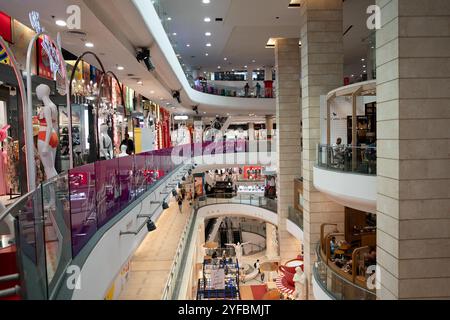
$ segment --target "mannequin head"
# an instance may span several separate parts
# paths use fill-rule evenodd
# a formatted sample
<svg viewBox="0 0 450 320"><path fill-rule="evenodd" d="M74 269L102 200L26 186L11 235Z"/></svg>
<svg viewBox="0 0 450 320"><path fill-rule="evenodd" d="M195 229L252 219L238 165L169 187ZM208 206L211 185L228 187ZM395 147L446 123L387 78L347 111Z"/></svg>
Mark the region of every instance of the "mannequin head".
<svg viewBox="0 0 450 320"><path fill-rule="evenodd" d="M127 149L128 149L127 145L122 145L121 148L121 154L127 154Z"/></svg>
<svg viewBox="0 0 450 320"><path fill-rule="evenodd" d="M44 97L49 97L51 92L50 87L44 84L39 84L41 85L37 86L36 91L37 98L42 101Z"/></svg>

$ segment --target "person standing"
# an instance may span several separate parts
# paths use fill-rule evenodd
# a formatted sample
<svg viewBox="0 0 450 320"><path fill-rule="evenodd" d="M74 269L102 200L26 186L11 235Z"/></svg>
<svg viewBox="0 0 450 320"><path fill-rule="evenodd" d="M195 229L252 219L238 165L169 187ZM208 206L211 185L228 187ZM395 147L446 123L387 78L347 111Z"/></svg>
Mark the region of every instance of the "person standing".
<svg viewBox="0 0 450 320"><path fill-rule="evenodd" d="M245 87L244 88L245 93L245 97L249 97L249 90L250 88L249 83L246 83Z"/></svg>
<svg viewBox="0 0 450 320"><path fill-rule="evenodd" d="M125 138L122 142L121 145L126 145L127 147L127 153L128 155L132 155L135 151L135 148L134 143L132 139L130 139L130 137L128 133L125 134Z"/></svg>
<svg viewBox="0 0 450 320"><path fill-rule="evenodd" d="M261 84L260 86L259 81L256 85L256 97L259 98L261 97Z"/></svg>

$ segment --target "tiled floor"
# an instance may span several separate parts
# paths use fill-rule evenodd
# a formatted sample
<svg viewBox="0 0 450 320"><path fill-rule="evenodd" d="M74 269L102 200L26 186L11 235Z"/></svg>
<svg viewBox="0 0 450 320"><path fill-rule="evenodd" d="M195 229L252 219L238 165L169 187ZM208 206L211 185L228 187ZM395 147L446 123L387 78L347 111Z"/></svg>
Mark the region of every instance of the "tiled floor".
<svg viewBox="0 0 450 320"><path fill-rule="evenodd" d="M156 224L158 229L148 235L136 252L131 262L131 269L128 282L120 296L119 300L161 300L165 285L167 281L179 241L181 233L184 229L190 214L190 208L187 201L183 209L183 214L180 214L177 204L171 204L169 209L165 211Z"/></svg>

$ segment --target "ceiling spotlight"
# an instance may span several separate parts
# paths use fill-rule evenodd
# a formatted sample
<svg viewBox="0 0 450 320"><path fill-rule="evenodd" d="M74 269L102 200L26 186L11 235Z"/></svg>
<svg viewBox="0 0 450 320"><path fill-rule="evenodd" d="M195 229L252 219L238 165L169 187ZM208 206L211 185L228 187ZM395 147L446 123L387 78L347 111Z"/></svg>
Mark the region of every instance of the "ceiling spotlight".
<svg viewBox="0 0 450 320"><path fill-rule="evenodd" d="M143 85L143 81L139 80L138 82L137 80L137 84L141 86Z"/></svg>
<svg viewBox="0 0 450 320"><path fill-rule="evenodd" d="M62 27L66 27L67 25L67 23L63 20L56 20L55 23L56 25Z"/></svg>
<svg viewBox="0 0 450 320"><path fill-rule="evenodd" d="M229 60L225 57L224 60L225 61Z"/></svg>
<svg viewBox="0 0 450 320"><path fill-rule="evenodd" d="M156 230L157 228L155 224L152 220L149 219L147 222L147 228L148 232L151 232Z"/></svg>
<svg viewBox="0 0 450 320"><path fill-rule="evenodd" d="M186 44L186 47L190 47L190 44Z"/></svg>
<svg viewBox="0 0 450 320"><path fill-rule="evenodd" d="M209 22L212 20L208 17L205 17L204 20L204 22Z"/></svg>
<svg viewBox="0 0 450 320"><path fill-rule="evenodd" d="M154 95L152 94L155 94L155 91L151 90L150 93L150 94Z"/></svg>
<svg viewBox="0 0 450 320"><path fill-rule="evenodd" d="M209 54L207 53L205 53L205 56L209 56Z"/></svg>
<svg viewBox="0 0 450 320"><path fill-rule="evenodd" d="M211 43L207 43L206 45L207 47L211 47Z"/></svg>
<svg viewBox="0 0 450 320"><path fill-rule="evenodd" d="M176 36L178 34L174 32L174 33L171 34L174 36Z"/></svg>
<svg viewBox="0 0 450 320"><path fill-rule="evenodd" d="M363 58L360 60L363 62L366 60Z"/></svg>
<svg viewBox="0 0 450 320"><path fill-rule="evenodd" d="M210 2L210 0L202 0L203 4L209 4Z"/></svg>
<svg viewBox="0 0 450 320"><path fill-rule="evenodd" d="M94 47L94 44L91 42L86 42L85 45L85 47L92 48Z"/></svg>
<svg viewBox="0 0 450 320"><path fill-rule="evenodd" d="M121 71L125 69L124 68L123 66L119 66L118 64L117 69L117 70Z"/></svg>
<svg viewBox="0 0 450 320"><path fill-rule="evenodd" d="M221 69L221 66L216 67L219 69Z"/></svg>
<svg viewBox="0 0 450 320"><path fill-rule="evenodd" d="M366 68L366 65L363 65L363 68Z"/></svg>
<svg viewBox="0 0 450 320"><path fill-rule="evenodd" d="M170 21L173 19L170 17L168 17L167 20Z"/></svg>
<svg viewBox="0 0 450 320"><path fill-rule="evenodd" d="M209 36L207 37L211 36L211 32L207 32L206 31L205 36Z"/></svg>
<svg viewBox="0 0 450 320"><path fill-rule="evenodd" d="M248 68L247 64L246 66L245 64L244 68Z"/></svg>
<svg viewBox="0 0 450 320"><path fill-rule="evenodd" d="M252 63L255 63L256 61L257 60L252 60Z"/></svg>

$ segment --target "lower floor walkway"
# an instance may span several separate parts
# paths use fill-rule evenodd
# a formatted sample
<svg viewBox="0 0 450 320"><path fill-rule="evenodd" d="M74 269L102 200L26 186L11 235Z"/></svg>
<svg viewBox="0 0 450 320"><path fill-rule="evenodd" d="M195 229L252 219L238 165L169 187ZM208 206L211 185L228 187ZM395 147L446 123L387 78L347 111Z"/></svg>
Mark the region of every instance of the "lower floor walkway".
<svg viewBox="0 0 450 320"><path fill-rule="evenodd" d="M181 235L191 214L191 209L187 201L184 204L182 215L180 212L178 206L175 202L171 204L169 209L165 210L156 224L157 229L149 234L142 243L134 255L131 261L131 266L128 281L118 300L161 300L170 272L175 256Z"/></svg>

